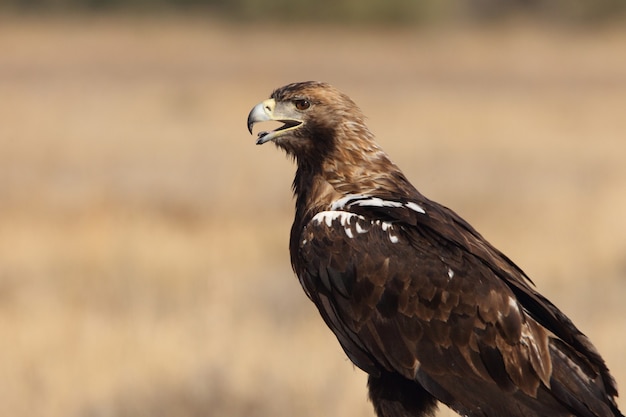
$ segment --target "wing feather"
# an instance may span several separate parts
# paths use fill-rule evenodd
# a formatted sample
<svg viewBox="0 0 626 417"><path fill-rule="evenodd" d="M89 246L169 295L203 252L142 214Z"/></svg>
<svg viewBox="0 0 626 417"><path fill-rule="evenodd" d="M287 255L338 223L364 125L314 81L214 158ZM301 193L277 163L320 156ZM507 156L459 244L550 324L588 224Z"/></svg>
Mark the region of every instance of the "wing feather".
<svg viewBox="0 0 626 417"><path fill-rule="evenodd" d="M475 383L494 387L499 392L524 399L528 403L520 408L521 415L538 404L539 390L549 390L554 381L550 340L576 328L568 321L563 325L559 311L534 291L530 281L516 265L489 244L465 222L448 210L427 201L414 202L422 211L401 202L390 204L378 201L351 205L347 199L338 211L320 212L306 224L299 239L298 256L305 268L294 265L307 294L318 294L312 298L327 323L337 335L340 344L355 364L373 376L395 371L424 385L436 387L444 397L453 392L456 404L449 404L458 411L470 413L475 400L454 388L455 384ZM584 354L578 360L587 366L582 373L593 379L599 375L598 366ZM577 391L558 384L557 390ZM567 345L574 339L567 335L563 343ZM552 408L558 410L558 403L552 397Z"/></svg>

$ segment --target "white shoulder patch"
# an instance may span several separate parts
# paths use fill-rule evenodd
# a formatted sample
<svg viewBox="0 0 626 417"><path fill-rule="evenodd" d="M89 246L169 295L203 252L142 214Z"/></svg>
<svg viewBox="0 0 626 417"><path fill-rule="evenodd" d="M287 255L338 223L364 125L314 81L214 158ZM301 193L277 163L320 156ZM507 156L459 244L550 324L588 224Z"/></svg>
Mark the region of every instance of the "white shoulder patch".
<svg viewBox="0 0 626 417"><path fill-rule="evenodd" d="M419 213L424 214L426 213L424 209L422 207L417 204L413 202L409 202L405 204L406 207Z"/></svg>
<svg viewBox="0 0 626 417"><path fill-rule="evenodd" d="M379 220L371 221L360 215L346 211L336 210L318 212L310 221L316 225L324 225L330 228L336 220L343 228L345 233L348 238L353 239L356 235L368 233L374 227L386 233L391 243L398 243L400 239L398 234L394 232L396 229L392 223ZM304 238L301 242L302 246L309 242L309 239Z"/></svg>
<svg viewBox="0 0 626 417"><path fill-rule="evenodd" d="M357 194L349 194L339 199L332 203L330 210L333 211L338 210L343 208L347 205L351 205L348 203L352 200L357 200L365 198L369 198L368 197L367 195Z"/></svg>
<svg viewBox="0 0 626 417"><path fill-rule="evenodd" d="M328 211L323 211L316 214L311 221L316 223L317 225L324 224L328 227L332 227L333 221L338 220L341 226L343 226L346 236L351 239L357 234L366 233L368 230L363 227L360 223L366 222L364 217L351 212L336 210L332 210ZM303 240L302 245L307 243ZM357 219L355 221L351 219Z"/></svg>
<svg viewBox="0 0 626 417"><path fill-rule="evenodd" d="M311 221L315 221L319 224L323 222L329 227L332 225L333 220L339 219L341 225L344 226L349 223L349 219L355 217L363 219L363 217L356 214L344 211L330 210L332 211L323 211L316 214Z"/></svg>
<svg viewBox="0 0 626 417"><path fill-rule="evenodd" d="M350 204L351 205L364 206L381 207L402 207L402 203L394 201L384 200L380 198L376 197L370 197L372 198L358 200Z"/></svg>
<svg viewBox="0 0 626 417"><path fill-rule="evenodd" d="M331 204L330 210L332 211L339 210L353 206L370 207L377 207L382 208L387 207L398 208L405 207L418 213L425 214L426 212L421 206L414 202L403 203L398 201L389 200L385 200L381 198L362 194L349 194L337 200Z"/></svg>

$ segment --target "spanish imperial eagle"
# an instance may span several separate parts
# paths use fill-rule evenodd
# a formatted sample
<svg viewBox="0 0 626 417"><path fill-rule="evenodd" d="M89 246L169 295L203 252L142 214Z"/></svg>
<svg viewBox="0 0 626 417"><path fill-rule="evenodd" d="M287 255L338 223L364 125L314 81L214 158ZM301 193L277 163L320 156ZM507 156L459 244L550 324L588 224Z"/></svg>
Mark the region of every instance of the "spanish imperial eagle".
<svg viewBox="0 0 626 417"><path fill-rule="evenodd" d="M310 298L352 362L368 374L369 395L378 417L405 417L432 416L439 401L465 417L563 417L568 416L595 417L622 416L616 404L617 386L596 348L557 307L535 290L525 273L453 211L423 196L381 149L366 126L361 111L349 97L324 82L300 82L281 87L250 111L247 122L251 134L254 123L273 120L283 123L277 130L259 132L256 144L271 142L296 159L297 169L293 185L297 208L290 236L291 263L306 294Z"/></svg>

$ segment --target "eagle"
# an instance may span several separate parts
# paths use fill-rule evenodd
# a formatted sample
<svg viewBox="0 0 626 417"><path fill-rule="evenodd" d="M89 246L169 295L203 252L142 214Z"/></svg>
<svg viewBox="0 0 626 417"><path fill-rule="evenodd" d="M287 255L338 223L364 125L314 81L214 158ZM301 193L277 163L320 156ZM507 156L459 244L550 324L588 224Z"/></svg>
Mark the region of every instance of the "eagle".
<svg viewBox="0 0 626 417"><path fill-rule="evenodd" d="M353 363L368 374L369 397L378 417L410 417L433 416L440 401L460 415L475 417L596 417L623 416L616 405L617 387L602 357L586 336L558 308L536 290L531 280L517 265L480 235L472 226L453 211L421 194L376 142L359 108L348 96L327 83L312 81L289 84L273 91L270 98L253 107L246 122L251 135L256 122L280 121L278 129L259 132L256 144L272 142L296 160L297 168L293 185L295 212L289 245L292 266L304 290Z"/></svg>

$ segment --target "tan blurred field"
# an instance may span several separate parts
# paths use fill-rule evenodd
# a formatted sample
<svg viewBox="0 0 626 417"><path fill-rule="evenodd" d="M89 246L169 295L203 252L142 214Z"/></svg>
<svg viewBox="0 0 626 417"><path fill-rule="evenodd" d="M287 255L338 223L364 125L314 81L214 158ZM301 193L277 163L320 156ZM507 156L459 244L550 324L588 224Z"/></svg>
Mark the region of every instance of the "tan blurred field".
<svg viewBox="0 0 626 417"><path fill-rule="evenodd" d="M292 217L291 183L294 165L271 146L256 147L244 124L249 109L279 85L298 80L321 79L335 84L359 102L384 148L426 195L455 209L528 272L542 292L559 305L598 346L626 395L626 53L626 29L550 29L519 23L507 26L409 30L263 25L236 26L200 19L62 18L48 19L0 18L0 414L6 416L372 416L363 373L353 368L305 296L290 269L286 242Z"/></svg>

